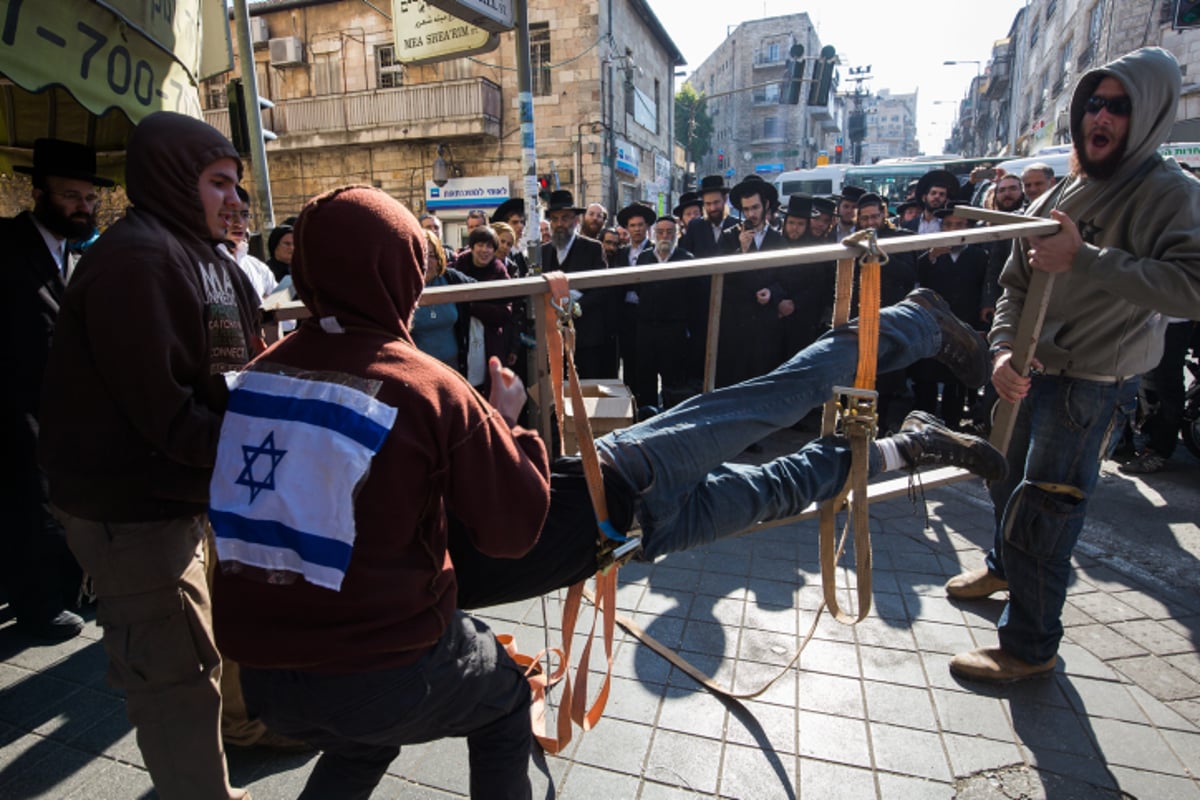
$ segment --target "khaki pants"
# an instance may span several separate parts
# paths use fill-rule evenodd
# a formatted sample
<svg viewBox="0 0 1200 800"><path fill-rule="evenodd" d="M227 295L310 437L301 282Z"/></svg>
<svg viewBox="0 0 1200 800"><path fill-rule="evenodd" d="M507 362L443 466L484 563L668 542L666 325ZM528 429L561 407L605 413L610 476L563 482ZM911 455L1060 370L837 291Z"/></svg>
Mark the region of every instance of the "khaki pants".
<svg viewBox="0 0 1200 800"><path fill-rule="evenodd" d="M230 788L220 733L220 659L214 643L209 590L206 584L203 545L206 525L203 516L142 523L106 523L83 520L58 511L70 548L91 579L98 599L97 619L103 630L103 643L109 659L108 682L126 692L128 717L136 729L137 741L154 784L162 800L246 800L248 793Z"/></svg>

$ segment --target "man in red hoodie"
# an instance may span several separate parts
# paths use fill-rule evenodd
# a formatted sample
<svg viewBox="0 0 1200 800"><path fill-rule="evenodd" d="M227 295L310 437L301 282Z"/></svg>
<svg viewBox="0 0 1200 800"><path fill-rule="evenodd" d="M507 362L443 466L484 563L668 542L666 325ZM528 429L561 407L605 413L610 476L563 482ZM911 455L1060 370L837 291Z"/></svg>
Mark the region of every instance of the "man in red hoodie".
<svg viewBox="0 0 1200 800"><path fill-rule="evenodd" d="M241 207L236 188L242 165L232 145L210 125L179 114L160 112L147 116L134 131L127 147L126 190L133 207L88 250L68 285L58 317L42 395L39 455L49 481L50 500L66 530L68 545L93 582L112 684L126 691L127 712L155 787L163 799L239 800L249 795L229 786L220 733L219 657L213 641L203 550L208 487L227 392L221 373L242 367L254 352L257 296L235 262L217 247L225 239L227 214Z"/></svg>
<svg viewBox="0 0 1200 800"><path fill-rule="evenodd" d="M522 557L536 543L549 506L549 463L539 436L514 424L526 397L519 381L493 357L489 406L459 374L414 347L408 327L424 285L424 232L409 211L381 190L351 186L309 201L295 226L296 254L291 270L298 295L313 315L234 378L213 478L211 517L221 563L214 584L215 627L222 653L240 663L247 707L273 730L323 750L301 798L368 798L403 745L460 735L469 741L471 797L529 798L529 684L486 626L457 610L457 576L447 550L447 512L471 528L471 545L490 558Z"/></svg>

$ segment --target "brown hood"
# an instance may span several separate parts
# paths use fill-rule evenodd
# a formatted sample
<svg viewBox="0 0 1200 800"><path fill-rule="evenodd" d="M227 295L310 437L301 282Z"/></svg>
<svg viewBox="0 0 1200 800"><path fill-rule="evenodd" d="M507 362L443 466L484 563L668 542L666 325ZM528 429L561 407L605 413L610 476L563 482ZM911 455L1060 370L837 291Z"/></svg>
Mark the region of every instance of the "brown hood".
<svg viewBox="0 0 1200 800"><path fill-rule="evenodd" d="M219 159L228 157L237 161L239 178L242 170L241 160L230 141L213 127L195 118L171 112L162 111L147 115L134 130L129 141L126 169L126 193L135 208L152 213L171 229L207 241L212 241L198 194L198 179L203 170Z"/></svg>
<svg viewBox="0 0 1200 800"><path fill-rule="evenodd" d="M306 204L294 228L295 253L291 267L296 294L317 320L332 316L344 327L374 328L411 342L408 326L424 286L425 259L423 231L410 210L384 192L364 185L339 188L315 197Z"/></svg>

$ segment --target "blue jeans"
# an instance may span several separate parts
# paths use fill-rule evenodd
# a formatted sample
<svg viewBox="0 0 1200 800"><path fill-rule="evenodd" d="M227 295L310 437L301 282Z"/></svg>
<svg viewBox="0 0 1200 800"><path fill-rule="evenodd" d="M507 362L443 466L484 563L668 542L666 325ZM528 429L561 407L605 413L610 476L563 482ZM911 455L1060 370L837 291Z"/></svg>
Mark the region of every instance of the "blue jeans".
<svg viewBox="0 0 1200 800"><path fill-rule="evenodd" d="M1009 582L1009 601L998 622L1000 646L1007 652L1029 663L1043 663L1056 654L1063 631L1061 616L1071 572L1070 559L1084 523L1088 502L1098 478L1101 457L1117 427L1135 408L1139 380L1135 378L1110 385L1064 377L1038 376L1033 379L1029 394L1021 404L1008 453L1008 477L989 486L996 517L994 544L986 559L988 570Z"/></svg>
<svg viewBox="0 0 1200 800"><path fill-rule="evenodd" d="M851 459L847 442L829 437L814 441L795 453L762 465L724 463L775 431L795 424L812 409L830 399L833 385L852 385L857 363L857 329L851 325L831 331L770 373L690 399L668 411L629 428L611 433L595 442L602 460L616 470L638 494L644 553L647 558L698 546L737 532L763 520L783 518L799 513L810 503L832 497L845 483ZM878 361L879 373L901 369L919 359L935 355L941 347L941 333L931 314L915 304L904 302L881 310ZM878 472L878 454L871 448L871 473Z"/></svg>

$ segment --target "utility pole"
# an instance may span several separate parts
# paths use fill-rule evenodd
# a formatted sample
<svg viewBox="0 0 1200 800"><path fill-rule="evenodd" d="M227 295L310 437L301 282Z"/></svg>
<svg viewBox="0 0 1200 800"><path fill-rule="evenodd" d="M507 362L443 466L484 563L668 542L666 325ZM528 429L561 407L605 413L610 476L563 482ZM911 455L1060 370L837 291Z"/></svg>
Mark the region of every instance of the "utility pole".
<svg viewBox="0 0 1200 800"><path fill-rule="evenodd" d="M265 145L253 48L246 0L233 0L237 40L239 68L247 101L245 111L249 136L249 147L257 206L256 211L259 233L265 236L275 226Z"/></svg>
<svg viewBox="0 0 1200 800"><path fill-rule="evenodd" d="M522 171L524 178L523 195L525 202L526 231L532 231L534 235L525 237L532 243L527 249L527 263L535 274L540 273L540 252L541 248L537 207L538 188L532 83L532 71L528 17L526 0L515 2L518 90L522 156Z"/></svg>

